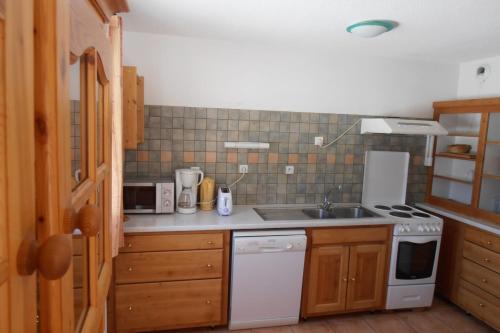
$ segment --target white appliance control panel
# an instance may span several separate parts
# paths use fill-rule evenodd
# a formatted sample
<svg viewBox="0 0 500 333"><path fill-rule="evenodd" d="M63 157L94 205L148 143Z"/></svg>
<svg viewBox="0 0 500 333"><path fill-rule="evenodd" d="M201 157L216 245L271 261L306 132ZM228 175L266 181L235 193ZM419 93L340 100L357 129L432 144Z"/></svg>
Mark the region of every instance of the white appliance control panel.
<svg viewBox="0 0 500 333"><path fill-rule="evenodd" d="M442 235L442 222L421 222L417 223L413 221L408 223L399 223L394 226L394 230L393 234L396 235Z"/></svg>

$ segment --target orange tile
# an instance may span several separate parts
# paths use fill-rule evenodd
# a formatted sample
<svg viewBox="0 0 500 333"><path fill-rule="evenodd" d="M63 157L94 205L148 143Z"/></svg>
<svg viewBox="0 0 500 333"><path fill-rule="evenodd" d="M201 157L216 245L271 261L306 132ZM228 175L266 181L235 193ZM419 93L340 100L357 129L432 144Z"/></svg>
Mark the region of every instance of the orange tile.
<svg viewBox="0 0 500 333"><path fill-rule="evenodd" d="M288 155L288 163L293 164L294 164L298 163L298 154L293 153Z"/></svg>
<svg viewBox="0 0 500 333"><path fill-rule="evenodd" d="M269 153L268 156L268 163L270 163L274 164L278 162L278 153Z"/></svg>
<svg viewBox="0 0 500 333"><path fill-rule="evenodd" d="M237 153L235 152L229 152L231 153L227 153L227 162L230 163L237 163Z"/></svg>
<svg viewBox="0 0 500 333"><path fill-rule="evenodd" d="M161 154L161 161L164 162L171 162L171 152L169 151L162 151Z"/></svg>
<svg viewBox="0 0 500 333"><path fill-rule="evenodd" d="M216 161L216 152L206 152L205 155L205 162L208 163L215 163Z"/></svg>
<svg viewBox="0 0 500 333"><path fill-rule="evenodd" d="M194 152L184 152L184 162L190 163L194 162Z"/></svg>
<svg viewBox="0 0 500 333"><path fill-rule="evenodd" d="M317 154L315 153L309 153L308 156L308 164L315 164L317 161Z"/></svg>
<svg viewBox="0 0 500 333"><path fill-rule="evenodd" d="M335 164L336 160L336 155L334 154L327 154L327 164Z"/></svg>
<svg viewBox="0 0 500 333"><path fill-rule="evenodd" d="M149 152L147 151L139 151L138 154L138 161L148 161L149 159Z"/></svg>
<svg viewBox="0 0 500 333"><path fill-rule="evenodd" d="M345 162L343 163L350 165L352 165L353 164L354 156L353 154L346 154L345 157Z"/></svg>
<svg viewBox="0 0 500 333"><path fill-rule="evenodd" d="M253 164L254 164L258 163L259 159L259 154L257 153L248 153L247 159L248 163Z"/></svg>
<svg viewBox="0 0 500 333"><path fill-rule="evenodd" d="M422 161L422 156L414 156L413 159L413 165L418 166L423 164Z"/></svg>

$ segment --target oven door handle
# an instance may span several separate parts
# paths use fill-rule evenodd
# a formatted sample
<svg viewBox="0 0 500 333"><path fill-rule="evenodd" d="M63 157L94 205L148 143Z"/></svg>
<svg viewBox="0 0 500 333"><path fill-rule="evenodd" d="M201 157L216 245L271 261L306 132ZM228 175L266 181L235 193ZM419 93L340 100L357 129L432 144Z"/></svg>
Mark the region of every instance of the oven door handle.
<svg viewBox="0 0 500 333"><path fill-rule="evenodd" d="M409 242L413 243L422 244L430 242L435 241L439 244L441 239L441 236L434 235L432 236L396 236L394 237L394 241L395 243L404 242Z"/></svg>

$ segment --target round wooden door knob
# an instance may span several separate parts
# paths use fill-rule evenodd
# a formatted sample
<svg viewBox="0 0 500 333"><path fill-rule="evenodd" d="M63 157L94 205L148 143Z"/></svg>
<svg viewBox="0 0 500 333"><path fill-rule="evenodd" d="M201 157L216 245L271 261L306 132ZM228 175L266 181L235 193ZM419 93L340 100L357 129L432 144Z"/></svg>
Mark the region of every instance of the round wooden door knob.
<svg viewBox="0 0 500 333"><path fill-rule="evenodd" d="M100 228L101 223L102 219L102 214L101 210L98 206L89 204L81 208L77 213L72 209L67 212L65 217L67 228L68 233L72 233L75 229L79 229L84 236L91 237L96 236Z"/></svg>
<svg viewBox="0 0 500 333"><path fill-rule="evenodd" d="M18 253L18 262L17 260L18 271L20 275L31 275L37 269L41 275L48 280L53 280L61 278L67 271L70 266L72 258L71 247L71 241L67 235L52 235L40 245L34 240L23 242Z"/></svg>

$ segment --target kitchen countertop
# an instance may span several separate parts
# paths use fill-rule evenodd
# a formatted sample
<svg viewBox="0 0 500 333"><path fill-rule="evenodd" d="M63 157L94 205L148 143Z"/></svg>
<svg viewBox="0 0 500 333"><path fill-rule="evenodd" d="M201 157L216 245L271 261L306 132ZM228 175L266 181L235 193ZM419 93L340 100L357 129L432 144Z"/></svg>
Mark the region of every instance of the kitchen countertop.
<svg viewBox="0 0 500 333"><path fill-rule="evenodd" d="M209 211L202 211L200 210L193 214L186 215L177 213L171 214L127 214L129 219L125 224L124 233L160 232L183 231L235 230L256 229L294 228L315 227L359 226L390 224L398 223L399 219L393 219L385 217L359 218L316 219L298 220L265 221L255 212L253 208L307 208L318 207L316 205L237 205L233 207L233 213L229 216L219 216L215 210Z"/></svg>
<svg viewBox="0 0 500 333"><path fill-rule="evenodd" d="M459 221L482 230L490 232L500 237L500 226L488 221L478 219L469 217L437 206L426 203L417 203L416 206L422 209Z"/></svg>

